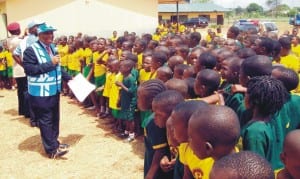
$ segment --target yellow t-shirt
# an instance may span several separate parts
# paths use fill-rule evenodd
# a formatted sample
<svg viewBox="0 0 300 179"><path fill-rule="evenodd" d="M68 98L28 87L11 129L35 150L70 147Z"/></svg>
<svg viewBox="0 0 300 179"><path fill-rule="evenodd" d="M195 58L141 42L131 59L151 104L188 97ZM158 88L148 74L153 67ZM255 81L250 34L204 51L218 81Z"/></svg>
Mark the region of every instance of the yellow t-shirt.
<svg viewBox="0 0 300 179"><path fill-rule="evenodd" d="M141 54L137 54L138 61L137 62L137 69L140 70L142 69L143 57L143 53L139 53Z"/></svg>
<svg viewBox="0 0 300 179"><path fill-rule="evenodd" d="M180 162L188 167L193 175L195 179L208 179L209 177L210 172L214 163L214 160L211 158L210 157L202 160L197 157L193 152L191 148L189 147L188 143L181 143L179 147L178 148L179 154L179 158Z"/></svg>
<svg viewBox="0 0 300 179"><path fill-rule="evenodd" d="M299 59L300 57L300 45L294 46L293 44L291 50Z"/></svg>
<svg viewBox="0 0 300 179"><path fill-rule="evenodd" d="M91 60L93 54L92 50L89 48L85 48L83 54L85 60L85 64L88 65L93 62Z"/></svg>
<svg viewBox="0 0 300 179"><path fill-rule="evenodd" d="M119 101L120 95L120 89L122 89L115 84L117 81L122 82L123 80L123 75L119 72L118 74L112 73L112 81L111 79L112 83L109 97L109 107L112 109L119 109L121 108L117 106L117 105Z"/></svg>
<svg viewBox="0 0 300 179"><path fill-rule="evenodd" d="M293 69L297 74L299 70L299 59L294 55L293 54L289 54L289 55L282 57L280 57L280 64L284 65L285 67Z"/></svg>
<svg viewBox="0 0 300 179"><path fill-rule="evenodd" d="M184 33L186 28L182 23L179 27L179 31L180 33Z"/></svg>
<svg viewBox="0 0 300 179"><path fill-rule="evenodd" d="M12 67L14 63L14 60L11 52L7 50L4 51L7 62L7 66L10 67Z"/></svg>
<svg viewBox="0 0 300 179"><path fill-rule="evenodd" d="M210 35L208 34L207 33L206 38L207 43L210 43L212 40Z"/></svg>
<svg viewBox="0 0 300 179"><path fill-rule="evenodd" d="M112 36L110 39L114 42L118 39L117 35L116 37Z"/></svg>
<svg viewBox="0 0 300 179"><path fill-rule="evenodd" d="M107 97L109 98L112 85L112 80L113 76L111 72L107 72L106 75L106 79L103 91L103 96Z"/></svg>
<svg viewBox="0 0 300 179"><path fill-rule="evenodd" d="M161 35L160 34L156 34L156 33L152 35L152 40L159 41L160 41L161 37Z"/></svg>
<svg viewBox="0 0 300 179"><path fill-rule="evenodd" d="M138 80L140 84L141 84L146 81L149 80L150 80L151 72L152 71L148 72L147 72L143 69L142 68L139 72L139 79Z"/></svg>
<svg viewBox="0 0 300 179"><path fill-rule="evenodd" d="M6 70L6 65L7 61L6 60L6 55L5 51L1 51L3 52L0 52L0 71L2 71Z"/></svg>
<svg viewBox="0 0 300 179"><path fill-rule="evenodd" d="M84 52L82 48L77 49L74 53L71 54L70 58L68 58L68 62L69 60L71 61L67 63L71 63L67 65L70 65L68 66L70 70L74 70L80 72L81 66L80 60L82 60L84 55L83 54Z"/></svg>
<svg viewBox="0 0 300 179"><path fill-rule="evenodd" d="M104 75L106 72L106 68L105 64L98 64L97 61L102 55L103 57L102 58L103 61L106 62L109 56L107 55L109 54L106 54L103 56L103 51L101 54L98 52L94 52L93 55L94 71L94 77L98 77Z"/></svg>
<svg viewBox="0 0 300 179"><path fill-rule="evenodd" d="M120 60L122 52L122 49L117 49L118 59Z"/></svg>
<svg viewBox="0 0 300 179"><path fill-rule="evenodd" d="M67 67L67 56L69 52L69 47L68 45L62 46L63 45L58 45L58 52L60 56L61 60L61 66L65 67L66 65Z"/></svg>

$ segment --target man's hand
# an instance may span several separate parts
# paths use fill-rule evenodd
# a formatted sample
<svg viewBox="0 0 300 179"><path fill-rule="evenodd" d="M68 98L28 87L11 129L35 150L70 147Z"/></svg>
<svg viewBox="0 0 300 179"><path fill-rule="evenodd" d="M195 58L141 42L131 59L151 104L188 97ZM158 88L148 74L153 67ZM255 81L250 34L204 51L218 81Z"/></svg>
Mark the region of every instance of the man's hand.
<svg viewBox="0 0 300 179"><path fill-rule="evenodd" d="M54 56L52 58L52 62L55 66L56 65L60 63L60 56L58 55Z"/></svg>

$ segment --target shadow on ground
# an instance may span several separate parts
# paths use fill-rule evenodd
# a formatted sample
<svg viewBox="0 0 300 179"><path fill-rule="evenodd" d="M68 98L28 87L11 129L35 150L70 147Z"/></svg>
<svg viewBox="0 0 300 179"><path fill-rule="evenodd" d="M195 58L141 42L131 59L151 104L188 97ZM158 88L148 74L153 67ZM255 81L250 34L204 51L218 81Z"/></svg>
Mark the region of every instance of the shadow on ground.
<svg viewBox="0 0 300 179"><path fill-rule="evenodd" d="M44 157L48 157L45 152L43 148L43 147L40 135L34 135L36 136L32 136L26 139L21 143L19 144L18 149L22 151L30 151L39 153ZM76 145L82 138L85 135L75 134L71 134L66 137L61 137L59 138L61 142L62 143L66 143L72 146Z"/></svg>
<svg viewBox="0 0 300 179"><path fill-rule="evenodd" d="M18 116L18 111L15 109L11 109L4 111L4 114L7 114L13 116Z"/></svg>
<svg viewBox="0 0 300 179"><path fill-rule="evenodd" d="M30 119L28 118L23 117L25 116L19 116L16 118L9 119L12 121L17 121L21 123L30 127L31 127L30 123Z"/></svg>

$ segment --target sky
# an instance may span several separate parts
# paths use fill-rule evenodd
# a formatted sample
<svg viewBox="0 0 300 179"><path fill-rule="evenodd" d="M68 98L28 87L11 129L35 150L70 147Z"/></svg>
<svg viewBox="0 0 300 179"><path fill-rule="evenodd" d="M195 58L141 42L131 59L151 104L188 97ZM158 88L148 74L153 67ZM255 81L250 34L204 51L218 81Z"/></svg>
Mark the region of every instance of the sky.
<svg viewBox="0 0 300 179"><path fill-rule="evenodd" d="M268 5L267 7L266 2L268 0L213 0L214 3L222 6L226 8L235 8L239 6L243 8L247 7L250 3L256 3L268 9ZM286 4L290 7L300 7L300 0L281 0L281 4Z"/></svg>

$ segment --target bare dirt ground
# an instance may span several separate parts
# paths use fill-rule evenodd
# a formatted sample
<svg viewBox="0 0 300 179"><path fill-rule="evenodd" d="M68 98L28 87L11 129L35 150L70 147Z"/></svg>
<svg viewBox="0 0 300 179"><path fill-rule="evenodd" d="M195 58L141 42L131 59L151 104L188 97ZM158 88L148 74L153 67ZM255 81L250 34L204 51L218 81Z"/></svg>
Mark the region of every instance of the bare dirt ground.
<svg viewBox="0 0 300 179"><path fill-rule="evenodd" d="M61 97L61 107L60 140L61 142L70 144L70 150L63 158L54 160L50 159L46 156L42 146L39 129L31 127L28 119L18 115L17 108L17 91L0 90L0 163L0 178L91 178L107 178L111 179L116 178L129 178L127 179L143 178L143 164L144 148L143 139L141 136L131 143L127 143L117 137L112 133L111 126L103 120L97 120L92 113L81 107L76 101L72 100L68 97Z"/></svg>

